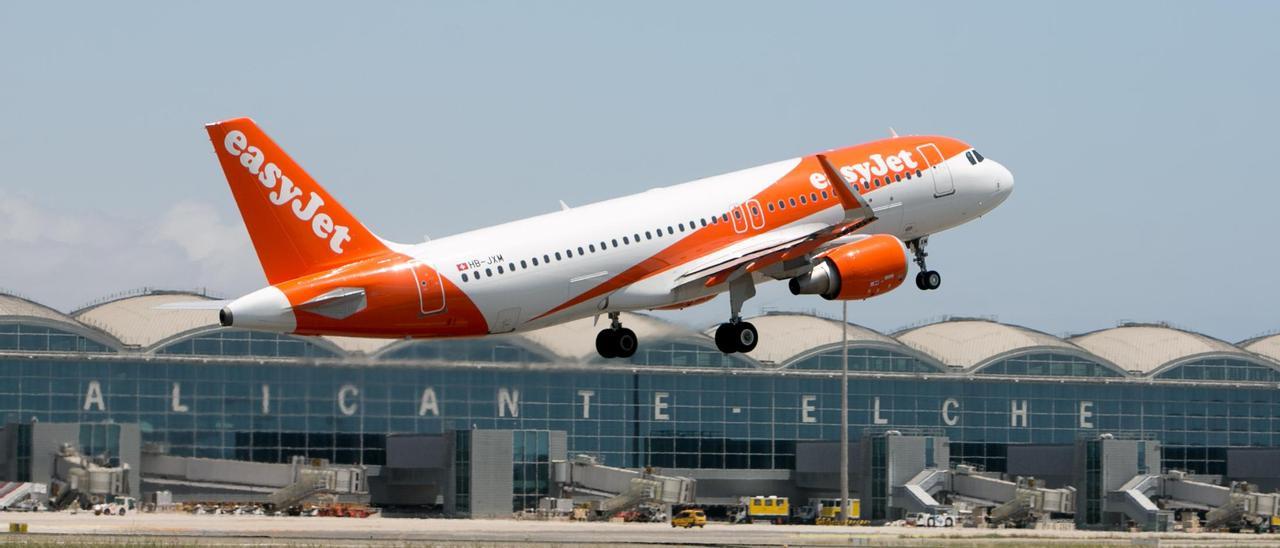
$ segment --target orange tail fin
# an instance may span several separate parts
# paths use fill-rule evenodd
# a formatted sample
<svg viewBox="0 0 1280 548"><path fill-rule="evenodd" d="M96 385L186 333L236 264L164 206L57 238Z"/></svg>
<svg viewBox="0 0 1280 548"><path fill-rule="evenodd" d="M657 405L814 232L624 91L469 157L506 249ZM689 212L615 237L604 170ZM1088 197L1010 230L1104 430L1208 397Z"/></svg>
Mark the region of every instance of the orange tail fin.
<svg viewBox="0 0 1280 548"><path fill-rule="evenodd" d="M376 254L388 251L386 244L367 229L278 146L248 117L209 123L206 127L269 283L273 284L336 267Z"/></svg>

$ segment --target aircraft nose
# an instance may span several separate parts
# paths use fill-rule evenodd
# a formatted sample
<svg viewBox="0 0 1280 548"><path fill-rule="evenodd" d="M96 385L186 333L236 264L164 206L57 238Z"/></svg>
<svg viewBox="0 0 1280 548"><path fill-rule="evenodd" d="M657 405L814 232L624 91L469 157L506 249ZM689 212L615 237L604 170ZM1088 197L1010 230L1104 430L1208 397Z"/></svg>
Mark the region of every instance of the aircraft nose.
<svg viewBox="0 0 1280 548"><path fill-rule="evenodd" d="M995 193L1001 196L1002 199L1007 197L1012 192L1014 185L1014 178L1010 170L1001 164L995 163Z"/></svg>

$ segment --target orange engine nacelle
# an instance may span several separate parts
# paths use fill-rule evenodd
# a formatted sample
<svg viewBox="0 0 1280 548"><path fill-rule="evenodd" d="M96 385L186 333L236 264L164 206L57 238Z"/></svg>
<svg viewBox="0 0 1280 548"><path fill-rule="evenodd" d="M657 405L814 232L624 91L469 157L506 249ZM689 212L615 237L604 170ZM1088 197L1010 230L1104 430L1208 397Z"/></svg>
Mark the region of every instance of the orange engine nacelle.
<svg viewBox="0 0 1280 548"><path fill-rule="evenodd" d="M825 253L818 264L807 273L790 280L789 287L793 294L817 294L829 300L862 300L891 291L901 285L905 279L910 258L904 244L895 236L884 234L877 234L833 249Z"/></svg>

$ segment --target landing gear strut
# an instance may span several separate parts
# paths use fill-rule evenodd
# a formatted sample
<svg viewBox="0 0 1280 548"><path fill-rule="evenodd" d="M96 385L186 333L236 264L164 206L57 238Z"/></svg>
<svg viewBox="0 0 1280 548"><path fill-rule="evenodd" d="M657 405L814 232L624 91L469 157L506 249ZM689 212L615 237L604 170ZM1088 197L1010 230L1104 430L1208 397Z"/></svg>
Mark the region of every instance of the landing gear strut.
<svg viewBox="0 0 1280 548"><path fill-rule="evenodd" d="M738 352L747 353L752 351L758 344L758 332L752 324L741 320L741 311L743 303L748 299L755 295L754 282L749 273L730 282L730 292L731 318L729 322L721 324L717 329L714 337L717 348L723 353L728 354Z"/></svg>
<svg viewBox="0 0 1280 548"><path fill-rule="evenodd" d="M611 326L599 332L596 339L596 347L599 354L605 358L628 358L634 355L638 347L638 339L632 330L622 327L619 317L620 313L612 311L609 315Z"/></svg>
<svg viewBox="0 0 1280 548"><path fill-rule="evenodd" d="M917 275L915 279L917 287L922 290L935 290L939 288L941 284L941 276L939 272L928 269L926 265L926 258L928 254L924 249L927 244L927 236L907 242L908 249L914 254L914 262L920 267L920 271Z"/></svg>

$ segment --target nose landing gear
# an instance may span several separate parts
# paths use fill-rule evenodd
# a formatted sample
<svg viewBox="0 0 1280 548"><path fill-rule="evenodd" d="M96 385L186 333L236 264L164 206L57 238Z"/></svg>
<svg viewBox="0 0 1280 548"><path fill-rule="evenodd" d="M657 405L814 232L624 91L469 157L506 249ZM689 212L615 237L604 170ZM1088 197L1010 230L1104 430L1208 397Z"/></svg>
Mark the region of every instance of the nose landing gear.
<svg viewBox="0 0 1280 548"><path fill-rule="evenodd" d="M597 351L603 358L628 358L634 355L638 348L638 340L636 334L632 330L622 327L618 312L610 312L609 316L611 320L611 326L599 332L596 338L596 345Z"/></svg>
<svg viewBox="0 0 1280 548"><path fill-rule="evenodd" d="M922 290L935 290L939 288L941 284L941 276L939 272L928 269L926 265L926 258L928 254L924 249L928 241L927 236L907 242L908 249L914 254L914 262L920 267L920 271L916 276L915 281L918 288Z"/></svg>

